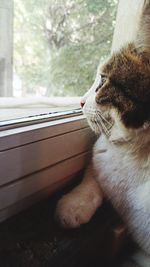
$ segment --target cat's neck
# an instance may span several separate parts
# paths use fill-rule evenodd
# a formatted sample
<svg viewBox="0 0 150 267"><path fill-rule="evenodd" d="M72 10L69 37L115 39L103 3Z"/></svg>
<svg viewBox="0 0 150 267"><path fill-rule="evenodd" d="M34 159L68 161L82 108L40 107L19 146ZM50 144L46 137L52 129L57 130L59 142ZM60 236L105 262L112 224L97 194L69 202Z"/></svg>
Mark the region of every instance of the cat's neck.
<svg viewBox="0 0 150 267"><path fill-rule="evenodd" d="M139 131L139 130L134 134L136 135L132 135L125 139L120 140L113 142L114 145L117 149L117 147L123 150L129 154L130 153L141 157L145 157L150 156L150 128L149 128L144 131Z"/></svg>

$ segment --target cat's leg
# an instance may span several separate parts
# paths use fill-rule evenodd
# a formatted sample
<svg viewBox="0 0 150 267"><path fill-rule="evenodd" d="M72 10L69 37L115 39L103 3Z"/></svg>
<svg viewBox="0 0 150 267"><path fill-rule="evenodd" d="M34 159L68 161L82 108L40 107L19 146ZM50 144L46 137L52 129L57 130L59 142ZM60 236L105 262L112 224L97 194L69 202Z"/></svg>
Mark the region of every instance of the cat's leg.
<svg viewBox="0 0 150 267"><path fill-rule="evenodd" d="M91 163L86 170L83 178L82 182L69 193L63 196L58 202L56 209L56 218L57 220L63 227L68 228L74 228L78 227L82 224L87 223L91 218L95 212L97 208L101 205L103 197L103 194L101 189L94 177L92 165L92 163Z"/></svg>
<svg viewBox="0 0 150 267"><path fill-rule="evenodd" d="M143 267L150 267L150 257L147 253L146 255L142 250L137 251L133 256L133 260L136 261L134 262L138 264L138 266Z"/></svg>
<svg viewBox="0 0 150 267"><path fill-rule="evenodd" d="M134 262L130 261L128 262L123 263L120 267L142 267L140 266Z"/></svg>
<svg viewBox="0 0 150 267"><path fill-rule="evenodd" d="M137 252L130 256L130 260L129 258L128 261L123 263L120 267L150 267L150 260L149 256L145 254L142 250L139 249Z"/></svg>

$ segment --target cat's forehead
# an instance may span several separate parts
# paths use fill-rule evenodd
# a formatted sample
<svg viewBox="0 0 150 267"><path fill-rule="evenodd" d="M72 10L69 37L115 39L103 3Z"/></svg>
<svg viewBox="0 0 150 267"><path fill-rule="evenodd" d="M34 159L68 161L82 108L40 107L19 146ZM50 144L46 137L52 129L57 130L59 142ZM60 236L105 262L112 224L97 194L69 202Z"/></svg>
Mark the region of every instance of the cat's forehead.
<svg viewBox="0 0 150 267"><path fill-rule="evenodd" d="M141 62L138 56L133 52L134 50L129 47L124 49L123 49L119 52L111 56L111 57L100 69L100 73L104 74L107 76L111 76L117 72L119 74L122 72L126 73L138 68L141 66Z"/></svg>

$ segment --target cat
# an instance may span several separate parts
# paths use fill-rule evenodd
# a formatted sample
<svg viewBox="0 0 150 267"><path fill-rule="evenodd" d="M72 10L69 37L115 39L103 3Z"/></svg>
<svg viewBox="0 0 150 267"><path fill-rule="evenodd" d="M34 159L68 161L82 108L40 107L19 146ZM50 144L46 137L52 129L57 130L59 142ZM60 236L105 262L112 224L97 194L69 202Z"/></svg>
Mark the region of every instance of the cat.
<svg viewBox="0 0 150 267"><path fill-rule="evenodd" d="M99 136L93 148L93 158L88 167L81 183L74 190L61 198L57 205L56 215L62 225L67 228L75 228L89 221L97 209L102 203L104 197L110 200L110 201L122 218L140 249L133 257L134 261L134 266L146 267L150 266L150 17L150 0L144 2L144 6L136 40L132 43L128 44L110 57L98 70L95 82L91 88L82 99L81 104L84 113L92 130Z"/></svg>

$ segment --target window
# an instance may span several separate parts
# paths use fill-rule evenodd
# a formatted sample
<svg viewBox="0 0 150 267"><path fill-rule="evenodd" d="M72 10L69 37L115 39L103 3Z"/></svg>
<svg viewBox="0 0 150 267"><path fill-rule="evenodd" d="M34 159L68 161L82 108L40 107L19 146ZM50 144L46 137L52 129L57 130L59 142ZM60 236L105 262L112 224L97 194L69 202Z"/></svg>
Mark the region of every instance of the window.
<svg viewBox="0 0 150 267"><path fill-rule="evenodd" d="M67 182L74 174L83 169L91 152L90 145L94 141L95 137L90 130L86 121L80 110L73 110L60 113L54 113L55 108L60 110L64 109L69 100L64 99L66 95L74 97L70 101L71 109L72 100L76 101L75 96L81 95L91 85L98 62L106 56L110 51L113 30L115 22L115 16L117 1L111 0L66 0L62 1L42 0L14 0L14 13L12 0L0 0L0 124L0 167L0 221L5 219L54 191ZM116 24L113 40L112 51L117 50L125 43L133 40L137 26L137 21L140 16L144 0L119 0ZM61 23L65 6L67 7L64 19L64 29L61 33L55 29L52 19L54 13L59 15L54 17L59 19L57 23ZM43 38L48 50L43 49L37 52L38 60L34 54L36 50L33 45L36 39L36 45L39 37L39 31ZM61 43L62 48L58 49L49 41L55 37L55 42L65 37L68 32L66 43ZM52 65L48 65L45 51L51 55ZM12 54L14 59L14 81L12 87ZM45 62L42 68L31 62ZM13 19L14 21L14 45L13 42ZM66 32L67 27L71 27L72 31ZM29 36L28 27L33 28ZM63 9L55 7L63 4ZM40 113L46 115L36 116ZM45 78L45 83L40 84ZM41 16L41 12L47 14ZM51 110L52 114L48 115Z"/></svg>
<svg viewBox="0 0 150 267"><path fill-rule="evenodd" d="M54 0L6 0L0 0L0 42L0 57L0 109L1 107L0 118L1 121L50 113L55 111L70 110L74 108L79 108L79 97L85 93L92 83L100 59L103 60L110 52L113 32L114 28L117 5L118 0Z"/></svg>

